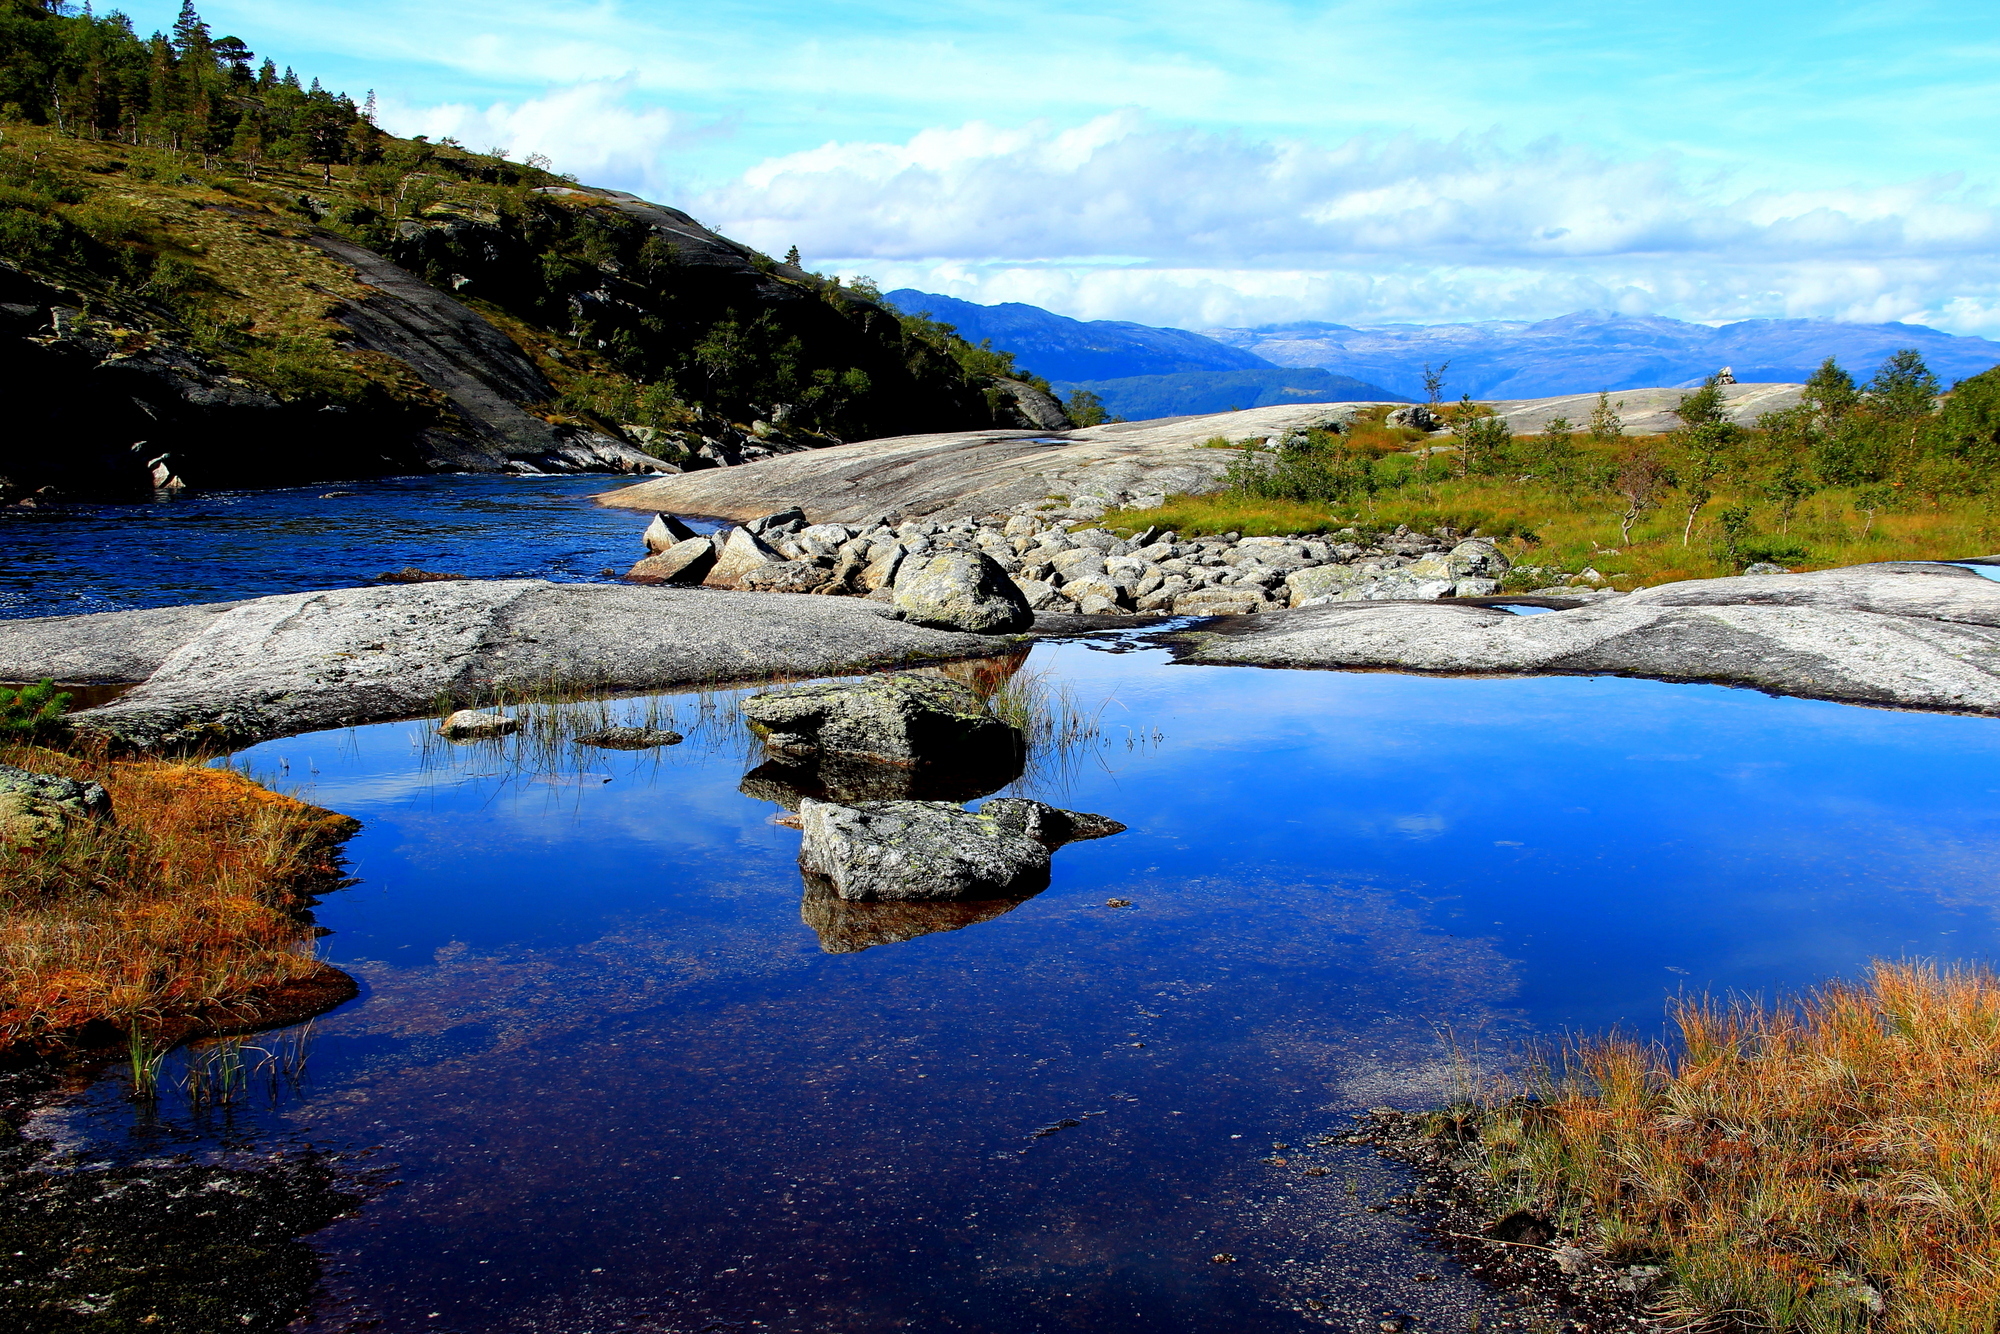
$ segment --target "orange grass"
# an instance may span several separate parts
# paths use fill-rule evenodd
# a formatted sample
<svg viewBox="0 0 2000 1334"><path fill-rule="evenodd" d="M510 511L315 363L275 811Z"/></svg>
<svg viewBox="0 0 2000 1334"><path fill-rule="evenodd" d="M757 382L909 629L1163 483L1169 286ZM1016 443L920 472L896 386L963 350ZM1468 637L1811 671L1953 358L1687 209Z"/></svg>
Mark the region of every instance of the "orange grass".
<svg viewBox="0 0 2000 1334"><path fill-rule="evenodd" d="M1683 1041L1678 1050L1618 1038L1581 1042L1566 1052L1567 1076L1545 1081L1540 1104L1515 1100L1485 1108L1477 1117L1487 1166L1513 1204L1546 1212L1589 1249L1666 1264L1676 1284L1665 1312L1686 1327L1782 1331L1859 1330L1989 1334L2000 1326L2000 979L1984 968L1878 963L1863 982L1832 982L1787 1005L1682 1001L1672 1011Z"/></svg>
<svg viewBox="0 0 2000 1334"><path fill-rule="evenodd" d="M25 746L0 747L0 761L37 771L101 781L111 796L112 821L73 821L43 845L0 849L0 1046L68 1033L97 1020L120 1027L242 1003L275 986L315 972L307 894L338 876L337 845L359 827L353 820L280 795L235 772L161 760L108 760Z"/></svg>

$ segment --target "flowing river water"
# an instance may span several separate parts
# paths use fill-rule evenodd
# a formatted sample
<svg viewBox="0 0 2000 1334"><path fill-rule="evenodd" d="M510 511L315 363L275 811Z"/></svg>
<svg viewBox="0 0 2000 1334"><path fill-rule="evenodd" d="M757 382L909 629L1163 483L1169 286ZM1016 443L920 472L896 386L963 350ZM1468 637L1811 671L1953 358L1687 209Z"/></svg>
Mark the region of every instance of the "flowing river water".
<svg viewBox="0 0 2000 1334"><path fill-rule="evenodd" d="M1436 1103L1534 1038L1619 1025L1650 1033L1677 992L1770 992L1857 973L1874 957L1992 958L1996 942L2000 730L1989 720L1866 709L1711 687L1596 678L1468 679L1184 666L1139 638L1114 636L1041 645L987 673L1023 672L1070 730L1005 791L1120 819L1128 832L1059 850L1050 888L1006 910L830 908L801 900L797 845L728 692L529 707L516 737L454 746L419 721L274 740L230 761L365 824L348 849L357 884L322 901L322 955L362 981L362 999L260 1047L304 1056L224 1109L132 1104L121 1072L51 1102L28 1127L76 1164L241 1160L294 1144L373 1154L383 1176L362 1208L307 1239L324 1261L324 1295L300 1330L510 1332L967 1330L972 1332L1369 1329L1387 1312L1436 1332L1507 1320L1504 1308L1379 1204L1404 1181L1343 1135L1355 1110ZM672 724L688 741L644 753L579 746L574 734L604 720Z"/></svg>

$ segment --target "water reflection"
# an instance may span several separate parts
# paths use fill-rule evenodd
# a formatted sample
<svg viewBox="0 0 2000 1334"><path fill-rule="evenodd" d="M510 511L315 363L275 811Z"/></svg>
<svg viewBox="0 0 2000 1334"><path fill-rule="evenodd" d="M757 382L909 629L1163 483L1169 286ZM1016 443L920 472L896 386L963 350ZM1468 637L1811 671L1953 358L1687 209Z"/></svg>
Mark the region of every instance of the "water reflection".
<svg viewBox="0 0 2000 1334"><path fill-rule="evenodd" d="M800 907L801 920L817 934L822 951L831 954L852 953L880 945L906 942L931 933L951 931L986 922L1010 912L1035 896L995 900L943 902L854 902L841 899L828 887L807 876Z"/></svg>
<svg viewBox="0 0 2000 1334"><path fill-rule="evenodd" d="M1129 832L1065 848L1047 891L1010 905L799 904L798 837L740 789L762 763L727 695L607 703L613 724L655 719L690 738L663 751L582 753L522 736L460 749L431 745L420 722L273 741L242 758L366 822L350 850L361 884L323 902L329 957L364 981L366 998L322 1019L304 1092L279 1106L238 1108L232 1135L380 1147L403 1185L313 1239L333 1274L331 1303L301 1329L508 1334L741 1327L787 1334L902 1328L1004 1334L1294 1331L1305 1298L1348 1320L1388 1306L1436 1330L1502 1315L1449 1263L1412 1257L1396 1216L1372 1213L1396 1180L1358 1150L1270 1163L1272 1141L1313 1145L1355 1108L1449 1097L1454 1077L1442 1026L1471 1054L1503 1053L1524 1033L1657 1023L1663 998L1682 988L1770 990L1852 970L1877 953L1983 958L1995 952L2000 814L1987 799L2000 748L1992 721L1874 711L1711 688L1583 679L1468 680L1168 666L1157 653L1039 647L1034 669L1149 744L1090 744L1056 790L1029 768L1010 790L1130 822ZM41 1114L29 1134L95 1150L137 1133L122 1087L109 1080ZM526 782L516 762L611 780L562 787ZM164 1099L158 1116L193 1143L216 1133ZM962 912L979 930L944 929L917 908Z"/></svg>

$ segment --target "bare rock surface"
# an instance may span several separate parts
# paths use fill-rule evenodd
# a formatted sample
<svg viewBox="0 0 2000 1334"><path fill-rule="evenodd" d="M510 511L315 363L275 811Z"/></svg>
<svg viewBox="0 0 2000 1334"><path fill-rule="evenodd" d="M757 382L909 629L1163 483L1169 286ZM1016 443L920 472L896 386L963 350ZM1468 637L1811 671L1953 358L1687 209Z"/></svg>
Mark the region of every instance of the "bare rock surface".
<svg viewBox="0 0 2000 1334"><path fill-rule="evenodd" d="M1530 399L1492 401L1492 407L1516 434L1541 433L1552 418L1566 417L1578 431L1584 428L1599 400L1596 393ZM1671 411L1691 388L1646 388L1611 391L1609 401L1621 419L1625 435L1654 434L1672 431L1681 424ZM1761 414L1798 405L1804 385L1789 383L1744 383L1722 385L1725 415L1740 426L1752 426Z"/></svg>
<svg viewBox="0 0 2000 1334"><path fill-rule="evenodd" d="M1182 636L1195 642L1187 661L1284 667L1367 667L1461 674L1508 673L1609 674L1751 686L1771 693L1927 709L2000 715L2000 585L1958 566L1892 563L1799 574L1681 582L1608 598L1554 613L1523 617L1495 607L1457 603L1334 603L1275 612Z"/></svg>
<svg viewBox="0 0 2000 1334"><path fill-rule="evenodd" d="M84 615L0 620L0 680L25 682L51 678L64 684L111 685L144 681L187 642L242 603L226 602Z"/></svg>
<svg viewBox="0 0 2000 1334"><path fill-rule="evenodd" d="M347 589L265 597L172 619L146 611L0 623L0 650L24 678L111 679L140 665L124 640L150 634L147 653L163 658L143 684L108 705L71 715L78 730L137 747L242 743L279 735L430 713L440 699L561 684L577 688L652 689L769 678L772 674L829 675L915 661L991 656L1016 646L1012 640L934 630L888 619L879 605L857 599L511 580Z"/></svg>
<svg viewBox="0 0 2000 1334"><path fill-rule="evenodd" d="M1231 456L1229 451L1201 448L1211 437L1268 440L1318 424L1351 420L1366 404L1279 405L1233 413L1112 424L1063 431L995 430L909 436L847 444L761 460L735 468L687 474L610 492L597 498L608 506L719 516L743 522L797 504L815 522L867 523L889 512L910 516L973 515L1038 503L1051 495L1200 492L1215 489Z"/></svg>

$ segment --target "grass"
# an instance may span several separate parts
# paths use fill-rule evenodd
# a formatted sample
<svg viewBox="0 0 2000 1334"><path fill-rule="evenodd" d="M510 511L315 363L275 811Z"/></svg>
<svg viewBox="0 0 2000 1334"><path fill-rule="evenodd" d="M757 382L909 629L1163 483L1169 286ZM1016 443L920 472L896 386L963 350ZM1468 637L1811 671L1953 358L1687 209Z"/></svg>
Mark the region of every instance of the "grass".
<svg viewBox="0 0 2000 1334"><path fill-rule="evenodd" d="M1326 533L1352 527L1366 533L1392 530L1400 524L1426 531L1443 525L1496 537L1512 562L1573 574L1594 567L1619 589L1737 573L1746 559L1770 559L1790 569L1807 570L1881 561L1960 558L2000 551L2000 510L1989 497L1948 498L1935 505L1913 499L1889 508L1868 506L1866 489L1828 489L1807 498L1788 516L1753 488L1722 488L1698 513L1690 540L1684 544L1685 503L1674 493L1634 526L1629 544L1620 539L1621 497L1595 490L1565 493L1538 483L1499 475L1412 482L1365 499L1329 505L1226 493L1171 496L1156 509L1113 511L1092 525L1130 533L1151 525L1192 536L1238 532L1245 536ZM1720 523L1723 511L1738 505L1748 508L1748 525L1735 553L1726 549Z"/></svg>
<svg viewBox="0 0 2000 1334"><path fill-rule="evenodd" d="M1533 1081L1538 1098L1490 1101L1468 1115L1505 1208L1526 1208L1553 1219L1564 1233L1609 1259L1664 1264L1675 1281L1662 1314L1683 1328L1786 1331L1876 1330L1894 1334L1987 1334L2000 1325L2000 977L1984 968L1878 962L1864 981L1831 983L1785 1004L1684 1000L1673 1008L1681 1042L1671 1047L1620 1038L1579 1041L1563 1054L1562 1073Z"/></svg>
<svg viewBox="0 0 2000 1334"><path fill-rule="evenodd" d="M100 781L111 795L111 821L69 821L57 835L38 844L0 848L0 1047L62 1038L100 1021L127 1031L183 1016L228 1009L321 969L312 952L313 927L304 910L310 893L336 882L338 844L359 827L350 819L282 796L233 771L152 759L115 760L14 743L0 746L0 762L40 772Z"/></svg>

